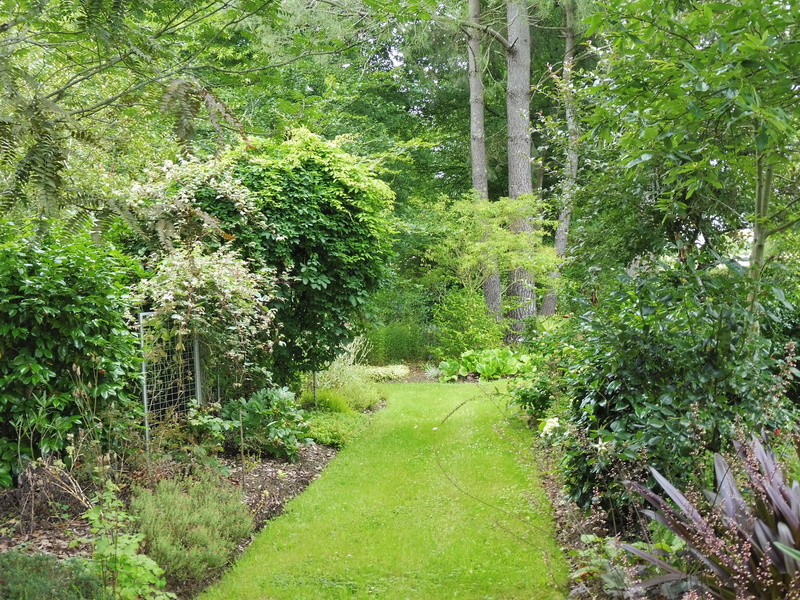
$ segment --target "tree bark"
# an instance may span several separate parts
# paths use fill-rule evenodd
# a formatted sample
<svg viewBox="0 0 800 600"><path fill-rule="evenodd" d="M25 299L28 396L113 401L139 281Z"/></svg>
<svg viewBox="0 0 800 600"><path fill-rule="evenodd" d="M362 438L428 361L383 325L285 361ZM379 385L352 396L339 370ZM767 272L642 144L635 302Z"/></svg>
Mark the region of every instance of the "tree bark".
<svg viewBox="0 0 800 600"><path fill-rule="evenodd" d="M580 136L573 91L571 85L571 76L575 55L574 7L573 0L564 0L563 5L565 13L565 53L563 66L561 99L564 107L568 137L567 146L567 165L563 193L563 202L555 235L554 248L558 258L563 259L566 254L570 224L579 167L578 140ZM561 274L557 270L550 273L551 287L542 304L541 315L551 316L555 314L557 307L557 287Z"/></svg>
<svg viewBox="0 0 800 600"><path fill-rule="evenodd" d="M764 265L764 257L767 238L770 234L767 221L769 215L772 190L774 167L768 163L768 157L762 154L757 159L757 171L756 194L755 216L753 230L753 241L750 254L748 275L755 281L759 281Z"/></svg>
<svg viewBox="0 0 800 600"><path fill-rule="evenodd" d="M531 82L531 49L530 26L527 6L523 0L508 0L506 5L509 47L506 52L508 73L506 90L509 197L513 199L533 193L531 157L530 106ZM514 332L521 332L524 327L523 318L536 316L536 296L533 275L525 269L518 268L511 272L509 295L515 305L509 314ZM532 231L531 222L520 220L512 224L512 232Z"/></svg>
<svg viewBox="0 0 800 600"><path fill-rule="evenodd" d="M488 201L488 171L485 140L485 112L484 89L482 77L480 27L481 13L480 0L469 0L469 24L467 31L469 70L470 109L470 141L472 184L477 193L479 201ZM483 283L484 298L488 309L498 319L502 317L502 296L500 279L496 264L492 257L486 257L486 266L489 274Z"/></svg>

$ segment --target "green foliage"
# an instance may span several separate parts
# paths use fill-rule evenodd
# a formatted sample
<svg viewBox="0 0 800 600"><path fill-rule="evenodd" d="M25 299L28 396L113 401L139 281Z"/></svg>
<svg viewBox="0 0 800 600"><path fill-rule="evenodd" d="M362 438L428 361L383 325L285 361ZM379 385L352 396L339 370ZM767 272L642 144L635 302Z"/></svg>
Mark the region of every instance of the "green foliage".
<svg viewBox="0 0 800 600"><path fill-rule="evenodd" d="M591 75L590 138L612 154L606 154L607 168L601 163L593 165L602 174L591 190L598 215L596 233L611 232L609 241L616 247L618 228L646 224L655 246L678 239L719 249L731 231L753 230L757 243L797 222L794 183L788 187L778 181L797 181L797 131L800 120L794 78L800 63L795 47L798 32L798 13L790 4L764 4L754 1L656 5L645 0L626 0L604 5L592 18L592 30L602 29L607 45L598 72ZM626 246L649 245L641 228L628 230ZM751 258L751 267L763 267L757 254Z"/></svg>
<svg viewBox="0 0 800 600"><path fill-rule="evenodd" d="M179 2L164 1L145 6L120 1L72 3L19 2L7 8L0 31L0 161L0 209L3 213L16 204L27 205L33 214L51 216L68 207L83 220L104 221L122 205L123 190L130 188L130 178L174 153L177 146L169 141L169 121L176 116L178 140L187 142L200 107L221 136L222 124L238 126L226 106L187 71L210 59L229 38L226 29L245 20L256 26L261 19L273 19L272 1L235 4L224 0L196 8L189 19L183 18L185 7ZM236 38L241 42L247 32L237 27Z"/></svg>
<svg viewBox="0 0 800 600"><path fill-rule="evenodd" d="M509 391L512 403L520 407L523 412L533 417L542 417L554 401L556 393L552 374L540 370L532 367L528 372L513 381L509 386Z"/></svg>
<svg viewBox="0 0 800 600"><path fill-rule="evenodd" d="M271 226L265 231L254 222L231 230L237 237L235 244L241 244L256 263L275 268L286 285L281 288L282 301L276 309L286 343L273 349L273 372L279 375L320 369L335 357L341 346L354 338L350 324L356 321L371 292L376 289L385 272L385 264L389 254L391 230L388 215L393 195L387 186L373 177L370 163L345 153L338 144L325 141L305 130L297 130L282 144L258 140L234 153L233 173L255 196L261 217ZM205 208L221 217L223 227L230 222L213 200L206 200Z"/></svg>
<svg viewBox="0 0 800 600"><path fill-rule="evenodd" d="M351 415L355 412L346 397L338 391L333 389L318 389L316 392L316 399L312 390L306 390L301 397L302 404L306 407L329 413L339 413Z"/></svg>
<svg viewBox="0 0 800 600"><path fill-rule="evenodd" d="M165 354L167 345L184 346L192 334L200 338L205 368L219 376L219 384L234 390L245 386L248 391L270 383L270 374L258 366L267 363L277 335L274 310L268 306L274 298L274 276L266 269L255 269L240 258L238 252L226 246L209 253L202 244L194 244L191 248L174 250L158 262L152 276L139 282L136 288L143 301L155 311L155 315L147 320L147 330L150 336L147 351L154 360Z"/></svg>
<svg viewBox="0 0 800 600"><path fill-rule="evenodd" d="M467 289L457 289L448 292L435 310L433 321L436 331L436 346L433 350L434 355L443 359L459 356L466 351L475 349L494 348L501 346L505 332L505 325L497 320L487 309L484 299L481 293Z"/></svg>
<svg viewBox="0 0 800 600"><path fill-rule="evenodd" d="M308 415L310 429L309 436L317 443L340 448L344 447L366 428L369 417L361 413L349 412L332 412L310 411Z"/></svg>
<svg viewBox="0 0 800 600"><path fill-rule="evenodd" d="M369 371L362 364L370 350L368 339L362 336L356 336L339 354L331 363L327 369L317 374L317 389L329 389L334 390L346 399L352 410L362 412L375 406L382 398L380 390L369 375Z"/></svg>
<svg viewBox="0 0 800 600"><path fill-rule="evenodd" d="M523 372L528 372L532 368L530 355L517 353L508 347L475 351L471 350L463 352L457 360L443 361L438 365L441 373L440 381L456 380L460 377L465 377L477 374L483 381L513 376Z"/></svg>
<svg viewBox="0 0 800 600"><path fill-rule="evenodd" d="M370 293L378 288L390 250L391 228L389 218L392 196L388 186L373 177L374 163L348 155L338 143L325 141L305 130L297 130L284 142L255 139L207 162L188 161L179 165L167 165L166 177L138 188L137 213L141 228L156 226L156 233L164 245L186 245L201 237L213 245L225 237L249 264L251 273L273 274L279 284L273 295L270 277L260 291L281 324L282 343L272 345L268 364L277 382L294 384L300 372L322 369L354 335L352 324L358 321ZM184 273L179 267L173 269L178 276ZM171 288L161 287L162 295Z"/></svg>
<svg viewBox="0 0 800 600"><path fill-rule="evenodd" d="M665 498L639 483L627 482L628 486L647 500L659 512L645 511L648 516L662 524L686 543L689 558L671 562L631 545L622 545L629 552L667 571L667 575L642 583L645 588L656 582L692 579L701 583L703 591L720 600L736 597L746 597L761 600L790 597L796 593L800 571L800 518L795 510L800 504L800 488L796 482L790 486L784 479L782 470L773 453L754 438L749 444L735 443L744 476L739 479L736 472L722 455L714 454L714 467L717 485L715 491L705 491L708 505L704 507L689 499L656 469L651 469L653 477L666 494Z"/></svg>
<svg viewBox="0 0 800 600"><path fill-rule="evenodd" d="M139 552L146 536L141 533L130 533L129 529L137 519L125 511L124 503L118 497L119 489L114 483L107 481L94 506L84 514L91 526L90 530L96 537L90 540L94 545L92 562L105 587L115 600L165 600L176 598L174 594L161 591L166 583L162 576L164 572L152 558Z"/></svg>
<svg viewBox="0 0 800 600"><path fill-rule="evenodd" d="M241 445L240 437L243 432L245 452L265 453L294 460L298 458L299 445L307 440L308 428L303 411L295 403L294 394L286 388L260 389L247 399L243 398L227 403L223 408L221 417L233 423L228 435L229 443L237 448Z"/></svg>
<svg viewBox="0 0 800 600"><path fill-rule="evenodd" d="M565 475L570 497L584 506L599 499L608 507L619 503L625 493L614 479L630 469L639 469L643 458L673 479L684 483L701 468L696 457L725 448L739 426L750 430L791 426L793 416L780 391L777 360L772 356L769 341L755 334L753 307L746 302L752 284L738 263L712 260L699 267L691 255L685 264L657 265L635 279L622 276L623 287L576 323L572 335L577 347L565 376L572 402L571 422L577 434L571 437L566 449ZM770 296L764 291L759 298L769 316Z"/></svg>
<svg viewBox="0 0 800 600"><path fill-rule="evenodd" d="M153 490L142 489L136 490L130 507L139 520L138 526L146 540L148 553L163 566L167 580L172 583L197 589L205 581L218 575L233 558L239 543L253 531L252 519L245 504L241 500L241 492L217 476L206 474L199 479L161 480Z"/></svg>
<svg viewBox="0 0 800 600"><path fill-rule="evenodd" d="M448 198L441 198L435 203L428 203L422 208L427 216L424 223L431 238L427 256L455 281L470 290L479 290L486 279L496 272L502 272L522 267L535 275L544 275L554 267L554 250L543 245L542 240L546 227L552 227L554 223L541 220L541 201L536 197L525 195L515 199L503 198L495 202L480 200L470 196L454 201ZM531 228L521 231L515 224L523 221L529 223Z"/></svg>
<svg viewBox="0 0 800 600"><path fill-rule="evenodd" d="M535 418L542 418L556 399L564 396L563 375L574 359L574 341L568 318L560 317L538 317L528 321L523 335L524 341L522 346L529 357L524 371L509 384L510 402L520 407L522 411Z"/></svg>
<svg viewBox="0 0 800 600"><path fill-rule="evenodd" d="M185 426L189 435L193 437L193 442L198 445L209 446L213 449L221 449L227 433L234 427L233 423L216 415L221 409L220 403L207 403L199 405L193 400L187 413Z"/></svg>
<svg viewBox="0 0 800 600"><path fill-rule="evenodd" d="M103 600L111 597L105 593L102 581L90 569L84 561L77 559L61 561L54 556L42 554L32 556L21 552L12 550L0 554L0 598L12 600L16 599L33 600Z"/></svg>
<svg viewBox="0 0 800 600"><path fill-rule="evenodd" d="M368 356L369 363L380 365L390 365L400 363L422 362L427 359L429 354L428 341L430 337L428 329L419 323L412 321L397 321L368 329L366 335L371 345L371 349Z"/></svg>
<svg viewBox="0 0 800 600"><path fill-rule="evenodd" d="M94 426L98 413L115 403L127 406L130 418L139 413L138 403L130 402L126 387L135 372L138 343L127 328L122 314L129 304L124 287L125 265L121 259L98 247L86 236L76 234L71 236L50 232L41 237L34 236L30 224L0 221L0 336L0 485L11 485L10 476L20 468L18 457L31 458L64 449L66 436L80 427Z"/></svg>

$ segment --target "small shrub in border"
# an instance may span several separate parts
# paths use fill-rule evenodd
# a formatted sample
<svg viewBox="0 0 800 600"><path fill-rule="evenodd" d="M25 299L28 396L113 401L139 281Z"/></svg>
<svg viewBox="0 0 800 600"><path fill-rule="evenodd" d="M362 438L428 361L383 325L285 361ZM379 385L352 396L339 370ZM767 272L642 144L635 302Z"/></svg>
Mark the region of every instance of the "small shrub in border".
<svg viewBox="0 0 800 600"><path fill-rule="evenodd" d="M85 561L78 559L60 561L54 556L41 554L32 556L16 551L0 553L0 598L6 599L45 600L103 600L112 598L104 589L102 581L93 573Z"/></svg>
<svg viewBox="0 0 800 600"><path fill-rule="evenodd" d="M241 398L225 405L222 411L222 417L233 422L233 426L228 432L228 440L238 448L241 444L241 437L244 436L244 450L248 452L269 454L279 457L284 457L293 461L298 458L299 445L307 440L308 428L303 411L295 403L294 394L286 388L260 389L248 399Z"/></svg>
<svg viewBox="0 0 800 600"><path fill-rule="evenodd" d="M440 358L452 357L474 348L488 348L497 347L502 344L506 328L505 324L496 320L494 316L486 308L485 301L481 293L465 289L449 291L434 312L434 323L437 333L437 345L432 354Z"/></svg>
<svg viewBox="0 0 800 600"><path fill-rule="evenodd" d="M328 389L318 389L315 398L313 391L305 391L301 399L304 406L319 411L334 413L352 414L355 412L346 397L336 390Z"/></svg>
<svg viewBox="0 0 800 600"><path fill-rule="evenodd" d="M252 532L253 524L247 508L241 501L240 492L213 474L205 474L198 480L161 480L153 491L142 489L136 491L131 503L131 509L139 520L139 529L145 536L147 553L161 565L169 583L192 587L217 575L232 559L240 541Z"/></svg>
<svg viewBox="0 0 800 600"><path fill-rule="evenodd" d="M96 537L82 541L94 544L91 564L107 590L115 600L141 599L154 600L170 600L175 598L174 594L162 591L166 582L163 577L164 571L152 558L140 552L145 536L141 533L130 532L130 526L136 521L136 517L128 513L119 497L119 488L108 479L104 488L98 495L95 505L86 512L85 516L91 525L91 531Z"/></svg>

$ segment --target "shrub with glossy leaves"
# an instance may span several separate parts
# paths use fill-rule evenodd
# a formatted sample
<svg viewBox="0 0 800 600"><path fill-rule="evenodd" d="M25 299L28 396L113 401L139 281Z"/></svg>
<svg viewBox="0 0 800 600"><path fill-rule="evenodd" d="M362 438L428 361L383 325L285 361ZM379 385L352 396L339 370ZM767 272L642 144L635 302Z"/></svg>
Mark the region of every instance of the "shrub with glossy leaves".
<svg viewBox="0 0 800 600"><path fill-rule="evenodd" d="M691 257L683 264L654 266L635 280L623 275L621 289L608 297L578 322L572 334L577 350L565 375L572 401L572 425L577 433L567 444L565 474L570 496L584 506L599 499L610 509L626 494L617 481L629 468L638 469L649 463L678 483L686 483L693 474L702 470L703 453L720 451L732 439L737 425L755 432L765 428L786 427L793 423L793 411L780 392L764 394L763 390L776 390L781 362L770 341L757 334L755 318L768 318L770 299L764 283L759 298L764 316L753 310L748 300L753 285L738 264L705 258L709 262L699 267Z"/></svg>
<svg viewBox="0 0 800 600"><path fill-rule="evenodd" d="M62 449L66 444L66 436L81 426L94 426L90 422L103 408L129 399L126 388L135 370L138 345L122 317L128 301L123 284L126 268L123 260L93 243L88 235L62 234L53 229L42 235L36 235L31 225L0 220L0 382L0 487L10 485L20 456L33 457ZM131 415L135 414L137 403L131 403Z"/></svg>

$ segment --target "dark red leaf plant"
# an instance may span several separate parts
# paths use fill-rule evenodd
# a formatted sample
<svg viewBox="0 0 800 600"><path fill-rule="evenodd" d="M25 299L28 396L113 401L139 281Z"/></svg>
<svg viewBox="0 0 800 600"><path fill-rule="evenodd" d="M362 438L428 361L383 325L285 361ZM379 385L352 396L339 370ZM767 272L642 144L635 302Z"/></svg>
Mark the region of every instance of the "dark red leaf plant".
<svg viewBox="0 0 800 600"><path fill-rule="evenodd" d="M666 495L662 496L642 484L626 481L625 485L645 498L656 510L644 510L646 515L669 529L687 543L688 554L682 557L660 556L658 551L648 552L628 544L622 544L628 552L662 569L666 574L641 583L644 588L679 580L687 581L694 588L693 597L727 600L759 600L800 599L800 482L787 483L775 455L758 440L754 439L746 444L734 444L742 469L735 472L723 456L715 453L714 464L717 490L704 492L706 504L700 496L692 502L655 469L651 467L651 473Z"/></svg>

